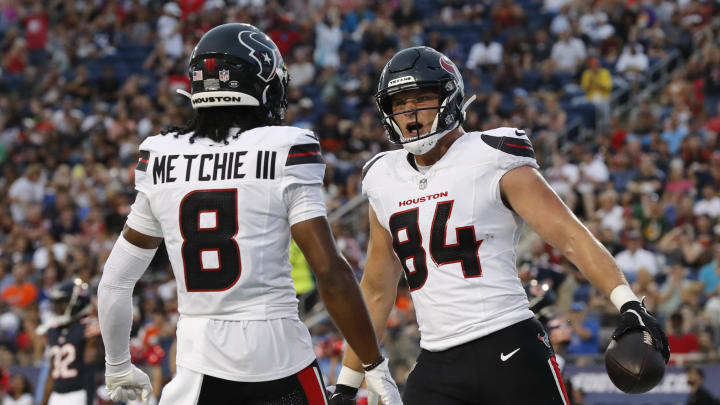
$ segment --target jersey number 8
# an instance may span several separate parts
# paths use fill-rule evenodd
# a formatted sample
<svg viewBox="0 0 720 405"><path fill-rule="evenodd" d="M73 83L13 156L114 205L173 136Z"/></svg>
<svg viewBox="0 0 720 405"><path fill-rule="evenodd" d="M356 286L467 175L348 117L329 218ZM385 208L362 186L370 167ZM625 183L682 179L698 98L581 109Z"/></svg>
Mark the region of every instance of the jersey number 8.
<svg viewBox="0 0 720 405"><path fill-rule="evenodd" d="M179 212L180 230L183 241L181 249L187 292L223 291L232 287L239 279L241 272L240 250L235 238L238 232L237 189L218 189L214 190L199 190L188 193L180 203Z"/></svg>

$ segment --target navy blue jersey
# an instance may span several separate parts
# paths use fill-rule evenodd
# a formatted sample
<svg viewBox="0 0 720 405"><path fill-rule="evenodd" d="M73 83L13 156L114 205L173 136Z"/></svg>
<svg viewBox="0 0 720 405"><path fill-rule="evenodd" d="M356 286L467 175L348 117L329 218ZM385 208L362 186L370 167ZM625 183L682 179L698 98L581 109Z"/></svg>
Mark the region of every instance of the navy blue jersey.
<svg viewBox="0 0 720 405"><path fill-rule="evenodd" d="M50 354L51 370L51 376L54 380L53 388L53 392L64 393L76 391L84 389L84 354L86 342L86 324L82 322L72 322L70 324L50 329L47 334Z"/></svg>

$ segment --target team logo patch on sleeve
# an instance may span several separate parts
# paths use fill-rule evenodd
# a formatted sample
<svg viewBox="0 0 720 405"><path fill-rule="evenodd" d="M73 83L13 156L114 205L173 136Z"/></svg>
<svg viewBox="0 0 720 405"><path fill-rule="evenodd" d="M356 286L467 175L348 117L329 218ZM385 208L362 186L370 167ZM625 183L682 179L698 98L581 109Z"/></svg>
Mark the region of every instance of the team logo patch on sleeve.
<svg viewBox="0 0 720 405"><path fill-rule="evenodd" d="M295 145L290 148L287 158L286 165L287 166L302 164L324 163L323 157L322 157L319 144L315 143L305 144Z"/></svg>
<svg viewBox="0 0 720 405"><path fill-rule="evenodd" d="M535 158L534 150L531 143L526 139L507 137L499 137L482 134L481 137L484 142L490 146L512 155L533 158Z"/></svg>
<svg viewBox="0 0 720 405"><path fill-rule="evenodd" d="M150 156L150 152L145 150L140 150L139 153L139 157L138 162L136 168L136 170L144 172L147 170L148 165Z"/></svg>

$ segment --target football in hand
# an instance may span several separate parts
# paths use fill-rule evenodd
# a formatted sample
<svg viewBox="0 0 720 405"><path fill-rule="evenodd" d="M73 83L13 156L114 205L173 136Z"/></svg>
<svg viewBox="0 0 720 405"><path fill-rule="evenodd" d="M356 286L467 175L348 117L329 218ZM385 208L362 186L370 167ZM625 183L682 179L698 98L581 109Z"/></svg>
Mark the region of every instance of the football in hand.
<svg viewBox="0 0 720 405"><path fill-rule="evenodd" d="M652 389L662 380L665 370L665 363L663 357L653 346L651 336L647 331L635 330L627 333L616 340L612 340L605 353L605 366L610 379L617 388L626 393L644 393Z"/></svg>

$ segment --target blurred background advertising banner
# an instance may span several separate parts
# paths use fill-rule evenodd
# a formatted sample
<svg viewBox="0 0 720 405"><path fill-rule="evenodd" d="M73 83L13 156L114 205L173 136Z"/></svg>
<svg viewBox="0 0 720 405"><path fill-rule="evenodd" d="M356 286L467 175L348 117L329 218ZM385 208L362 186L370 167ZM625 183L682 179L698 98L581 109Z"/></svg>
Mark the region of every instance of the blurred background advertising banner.
<svg viewBox="0 0 720 405"><path fill-rule="evenodd" d="M571 381L574 389L581 389L585 394L585 405L627 404L668 405L686 404L690 392L690 388L687 383L687 375L684 367L667 367L662 381L652 390L647 393L638 395L624 394L613 385L608 376L604 366L583 366L567 365L564 371L565 381ZM705 381L704 388L715 396L720 396L720 385L712 383L720 381L720 366L715 365L701 367L705 374Z"/></svg>

